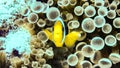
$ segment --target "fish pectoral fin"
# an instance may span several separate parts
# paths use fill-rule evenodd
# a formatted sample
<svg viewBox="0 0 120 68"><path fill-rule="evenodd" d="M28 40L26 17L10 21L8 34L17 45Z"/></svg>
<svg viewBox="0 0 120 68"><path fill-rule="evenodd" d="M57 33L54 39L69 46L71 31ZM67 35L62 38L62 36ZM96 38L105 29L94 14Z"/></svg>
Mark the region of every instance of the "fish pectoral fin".
<svg viewBox="0 0 120 68"><path fill-rule="evenodd" d="M52 36L53 36L51 32L46 29L44 30L47 35L50 41L51 40L52 42Z"/></svg>

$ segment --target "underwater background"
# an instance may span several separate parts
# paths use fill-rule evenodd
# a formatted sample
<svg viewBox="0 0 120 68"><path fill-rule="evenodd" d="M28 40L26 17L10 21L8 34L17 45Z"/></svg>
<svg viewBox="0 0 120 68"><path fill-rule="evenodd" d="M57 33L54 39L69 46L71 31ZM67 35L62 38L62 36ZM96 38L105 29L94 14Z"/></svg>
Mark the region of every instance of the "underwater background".
<svg viewBox="0 0 120 68"><path fill-rule="evenodd" d="M0 68L120 68L120 0L0 0Z"/></svg>

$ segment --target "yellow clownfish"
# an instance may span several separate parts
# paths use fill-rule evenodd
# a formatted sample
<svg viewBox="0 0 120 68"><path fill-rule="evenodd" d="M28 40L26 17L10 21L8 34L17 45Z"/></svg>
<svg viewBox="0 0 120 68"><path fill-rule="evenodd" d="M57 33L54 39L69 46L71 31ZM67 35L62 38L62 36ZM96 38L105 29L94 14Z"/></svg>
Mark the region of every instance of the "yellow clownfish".
<svg viewBox="0 0 120 68"><path fill-rule="evenodd" d="M55 22L54 26L53 39L54 44L55 42L56 47L62 47L65 39L65 26L62 19L61 18L57 18L59 19Z"/></svg>
<svg viewBox="0 0 120 68"><path fill-rule="evenodd" d="M48 36L51 41L53 41L56 47L63 47L64 42L65 38L65 26L63 20L60 18L58 18L54 25L54 29L53 33L51 33L46 29L44 30Z"/></svg>
<svg viewBox="0 0 120 68"><path fill-rule="evenodd" d="M47 34L50 40L53 41L56 47L63 47L64 41L66 46L66 47L71 48L69 47L73 47L75 43L81 36L80 32L74 31L73 31L66 35L64 34L66 33L65 26L62 19L60 18L55 22L54 27L54 29L53 33L50 32L46 29L44 30Z"/></svg>

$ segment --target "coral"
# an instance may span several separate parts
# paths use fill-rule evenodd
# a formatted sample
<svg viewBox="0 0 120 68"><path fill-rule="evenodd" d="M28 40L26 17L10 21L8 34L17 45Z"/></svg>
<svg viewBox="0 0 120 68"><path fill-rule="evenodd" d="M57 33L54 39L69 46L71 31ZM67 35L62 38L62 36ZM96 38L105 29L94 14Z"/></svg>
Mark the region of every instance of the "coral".
<svg viewBox="0 0 120 68"><path fill-rule="evenodd" d="M19 28L15 30L11 30L6 37L4 41L6 42L3 44L3 48L5 49L5 52L10 53L12 53L13 49L15 49L19 51L19 54L21 54L25 52L28 53L30 53L31 50L30 49L29 43L30 39L29 41L30 37L30 33L26 30L23 28Z"/></svg>

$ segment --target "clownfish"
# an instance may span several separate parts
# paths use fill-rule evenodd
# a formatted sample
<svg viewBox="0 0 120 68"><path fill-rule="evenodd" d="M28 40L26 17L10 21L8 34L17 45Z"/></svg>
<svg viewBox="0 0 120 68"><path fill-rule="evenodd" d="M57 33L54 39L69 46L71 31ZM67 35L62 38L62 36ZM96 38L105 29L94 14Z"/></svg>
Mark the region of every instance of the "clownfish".
<svg viewBox="0 0 120 68"><path fill-rule="evenodd" d="M44 30L46 33L49 39L49 40L53 41L56 47L63 47L64 42L65 38L65 36L66 32L64 23L62 19L60 18L58 18L55 23L54 26L54 31L52 33L50 32L46 29Z"/></svg>
<svg viewBox="0 0 120 68"><path fill-rule="evenodd" d="M69 33L66 35L66 30L65 25L62 19L60 18L58 18L55 23L54 26L54 31L52 32L50 32L46 29L44 30L49 38L49 40L53 41L56 47L63 47L64 42L66 46L66 47L71 48L69 47L73 47L76 41L81 37L81 33L77 31L73 31Z"/></svg>
<svg viewBox="0 0 120 68"><path fill-rule="evenodd" d="M64 42L65 38L65 36L66 32L64 23L62 19L60 18L58 18L54 25L53 39L54 44L55 42L56 47L63 47Z"/></svg>

